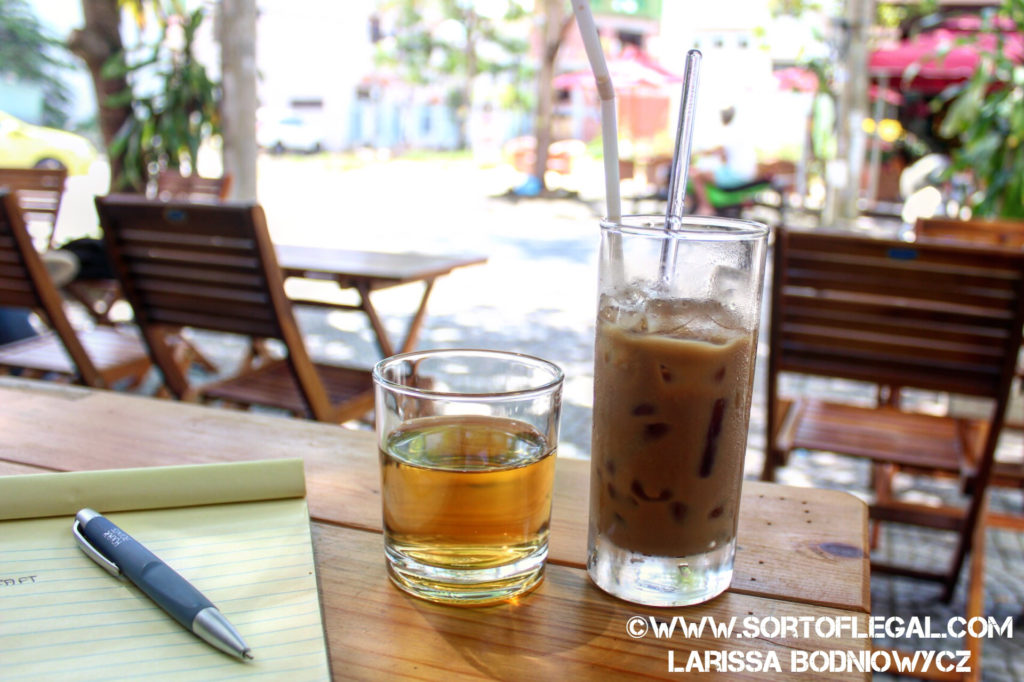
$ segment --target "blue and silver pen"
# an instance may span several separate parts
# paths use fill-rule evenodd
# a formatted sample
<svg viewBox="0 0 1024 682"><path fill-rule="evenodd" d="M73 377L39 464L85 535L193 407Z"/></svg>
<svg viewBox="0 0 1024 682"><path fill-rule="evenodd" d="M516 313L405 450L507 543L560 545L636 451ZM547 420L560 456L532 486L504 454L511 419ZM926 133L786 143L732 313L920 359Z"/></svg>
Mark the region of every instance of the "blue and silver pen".
<svg viewBox="0 0 1024 682"><path fill-rule="evenodd" d="M216 648L242 659L253 659L251 651L240 635L215 606L187 581L134 539L93 509L82 509L76 515L71 531L84 552L106 570L117 577L128 579L183 626Z"/></svg>

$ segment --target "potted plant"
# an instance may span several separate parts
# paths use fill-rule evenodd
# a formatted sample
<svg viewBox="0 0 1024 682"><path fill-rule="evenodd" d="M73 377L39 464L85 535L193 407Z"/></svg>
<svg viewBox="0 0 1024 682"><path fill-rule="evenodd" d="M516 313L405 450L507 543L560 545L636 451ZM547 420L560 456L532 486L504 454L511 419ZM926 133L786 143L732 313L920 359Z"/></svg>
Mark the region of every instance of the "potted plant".
<svg viewBox="0 0 1024 682"><path fill-rule="evenodd" d="M176 0L169 0L170 11L165 11L161 2L154 3L161 33L154 44L142 47L132 60L125 50L113 55L103 67L103 75L108 78L124 77L129 84L126 89L108 98L108 106L128 105L131 112L110 145L108 153L122 161L124 186L120 190L144 192L150 179L163 169L179 170L184 163L194 173L201 144L220 131L219 101L221 87L208 76L205 68L194 56L195 38L205 16L202 7L188 14Z"/></svg>

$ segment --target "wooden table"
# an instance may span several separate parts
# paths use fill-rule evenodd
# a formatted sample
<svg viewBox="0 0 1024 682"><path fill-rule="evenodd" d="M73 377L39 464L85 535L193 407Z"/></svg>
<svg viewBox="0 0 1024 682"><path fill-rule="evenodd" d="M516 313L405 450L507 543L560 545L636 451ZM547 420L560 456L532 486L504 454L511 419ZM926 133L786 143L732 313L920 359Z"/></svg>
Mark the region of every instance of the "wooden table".
<svg viewBox="0 0 1024 682"><path fill-rule="evenodd" d="M689 620L801 617L855 620L863 633L869 609L866 506L848 494L747 481L744 487L736 568L732 589L703 606L672 609L645 608L610 598L591 585L585 573L588 462L564 458L558 461L548 570L542 586L514 603L477 609L438 606L408 596L390 585L384 569L377 456L373 434L314 423L0 376L0 475L48 471L83 470L291 457L304 458L319 581L332 668L336 679L391 679L404 676L426 679L492 678L509 679L601 679L630 677L679 677L669 670L669 655L677 666L685 666L691 651L775 652L781 660L781 673L729 673L721 679L790 679L791 651L869 650L871 640L849 636L826 639L787 635L744 638L629 637L626 625L632 616L655 616L663 623L678 615Z"/></svg>
<svg viewBox="0 0 1024 682"><path fill-rule="evenodd" d="M276 245L276 249L279 265L285 278L302 278L334 281L341 289L354 289L359 297L355 305L308 299L292 299L295 304L325 306L361 311L368 317L384 357L413 349L426 314L426 307L436 279L450 273L457 268L484 263L487 259L481 256L452 256L409 253L388 253L283 245ZM397 349L390 339L370 297L371 292L378 290L415 282L423 282L424 290L417 309L410 322L404 337Z"/></svg>

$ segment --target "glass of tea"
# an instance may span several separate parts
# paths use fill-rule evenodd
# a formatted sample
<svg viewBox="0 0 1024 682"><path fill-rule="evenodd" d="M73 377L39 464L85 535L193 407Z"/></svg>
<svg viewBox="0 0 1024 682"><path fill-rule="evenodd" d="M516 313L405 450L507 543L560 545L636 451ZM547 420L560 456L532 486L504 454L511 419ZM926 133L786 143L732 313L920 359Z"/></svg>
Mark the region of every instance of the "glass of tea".
<svg viewBox="0 0 1024 682"><path fill-rule="evenodd" d="M501 601L533 589L541 581L547 553L563 373L555 364L531 356L490 350L429 350L392 356L374 367L376 426L380 456L385 550L389 576L400 589L432 602L480 606Z"/></svg>

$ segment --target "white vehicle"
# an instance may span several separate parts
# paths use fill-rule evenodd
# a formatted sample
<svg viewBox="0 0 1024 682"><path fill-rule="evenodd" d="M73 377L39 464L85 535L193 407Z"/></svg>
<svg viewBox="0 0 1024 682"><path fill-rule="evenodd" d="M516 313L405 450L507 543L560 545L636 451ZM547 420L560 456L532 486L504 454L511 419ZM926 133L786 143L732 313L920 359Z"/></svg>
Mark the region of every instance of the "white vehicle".
<svg viewBox="0 0 1024 682"><path fill-rule="evenodd" d="M288 151L311 153L319 152L323 147L323 139L318 126L298 116L290 115L277 118L272 118L260 120L257 126L257 141L260 147L275 153L281 153Z"/></svg>

